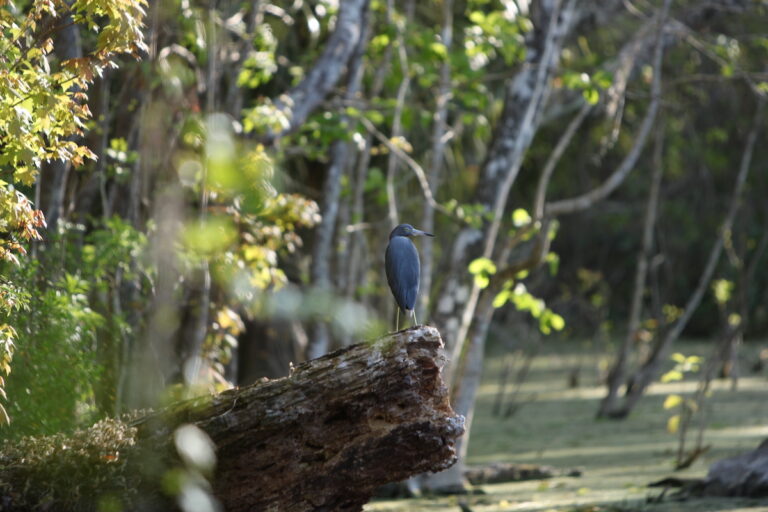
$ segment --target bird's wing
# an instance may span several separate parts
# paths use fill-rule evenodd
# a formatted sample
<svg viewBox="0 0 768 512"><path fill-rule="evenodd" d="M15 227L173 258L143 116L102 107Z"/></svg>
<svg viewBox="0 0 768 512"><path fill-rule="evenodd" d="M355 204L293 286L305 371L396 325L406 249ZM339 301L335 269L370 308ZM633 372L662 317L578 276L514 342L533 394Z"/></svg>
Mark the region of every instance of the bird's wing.
<svg viewBox="0 0 768 512"><path fill-rule="evenodd" d="M385 253L385 267L389 286L400 308L404 310L412 310L415 304L419 286L420 265L418 253L412 242L404 237L392 237Z"/></svg>

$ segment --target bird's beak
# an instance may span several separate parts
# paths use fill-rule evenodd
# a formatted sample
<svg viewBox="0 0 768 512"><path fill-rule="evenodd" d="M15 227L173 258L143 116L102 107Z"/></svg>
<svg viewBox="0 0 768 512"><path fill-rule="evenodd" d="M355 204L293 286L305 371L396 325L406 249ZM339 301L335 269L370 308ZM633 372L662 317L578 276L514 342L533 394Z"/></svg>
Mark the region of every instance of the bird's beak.
<svg viewBox="0 0 768 512"><path fill-rule="evenodd" d="M413 235L418 236L425 236L434 237L434 235L430 233L425 232L420 230L414 229L413 231Z"/></svg>

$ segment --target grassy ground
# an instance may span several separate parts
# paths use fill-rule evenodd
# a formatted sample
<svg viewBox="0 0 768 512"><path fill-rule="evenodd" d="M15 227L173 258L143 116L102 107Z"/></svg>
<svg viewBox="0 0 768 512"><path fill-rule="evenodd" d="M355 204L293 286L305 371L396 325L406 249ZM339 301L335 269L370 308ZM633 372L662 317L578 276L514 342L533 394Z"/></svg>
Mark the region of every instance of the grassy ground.
<svg viewBox="0 0 768 512"><path fill-rule="evenodd" d="M650 482L669 476L684 478L704 476L712 461L754 448L768 435L768 378L747 373L747 364L743 364L745 376L740 379L738 391L730 391L730 382L716 382L710 403L710 421L703 440L712 448L685 471L673 472L673 465L678 437L666 432L666 422L671 413L661 406L669 393L685 394L694 391L696 382L692 379L676 383L654 384L629 418L623 421L595 420L595 412L605 390L598 385L599 358L582 344L575 343L548 343L535 360L522 391L522 408L512 418L500 419L491 414L504 355L500 350L491 349L480 394L469 447L469 464L476 465L503 462L543 464L564 470L575 468L582 470L582 476L482 486L483 495L374 502L364 508L371 512L418 512L459 511L458 501L464 501L476 512L507 511L572 511L587 512L643 510L652 512L768 510L768 502L730 499L663 500L659 503L648 503L662 491L645 486ZM683 343L677 349L688 355L709 355L708 345L699 343ZM581 367L579 388L570 389L567 377L576 366Z"/></svg>

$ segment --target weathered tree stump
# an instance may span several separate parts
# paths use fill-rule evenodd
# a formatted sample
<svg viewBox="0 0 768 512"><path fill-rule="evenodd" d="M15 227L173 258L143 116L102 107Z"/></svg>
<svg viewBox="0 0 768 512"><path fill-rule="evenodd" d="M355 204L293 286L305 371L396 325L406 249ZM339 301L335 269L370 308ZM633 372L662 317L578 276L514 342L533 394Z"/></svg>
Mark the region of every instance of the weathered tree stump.
<svg viewBox="0 0 768 512"><path fill-rule="evenodd" d="M216 447L217 466L211 478L213 493L227 511L360 511L378 486L416 474L446 469L456 461L454 441L462 435L464 419L453 412L440 373L445 361L442 341L437 329L421 326L392 334L371 343L357 344L293 368L290 376L175 405L131 422L112 439L113 425L68 437L47 438L43 457L31 458L19 452L20 446L5 451L0 461L0 510L21 510L44 502L46 510L85 510L99 508L105 495L123 510L168 510L174 501L168 495L168 472L182 465L174 447L173 434L180 425L193 424L206 433Z"/></svg>

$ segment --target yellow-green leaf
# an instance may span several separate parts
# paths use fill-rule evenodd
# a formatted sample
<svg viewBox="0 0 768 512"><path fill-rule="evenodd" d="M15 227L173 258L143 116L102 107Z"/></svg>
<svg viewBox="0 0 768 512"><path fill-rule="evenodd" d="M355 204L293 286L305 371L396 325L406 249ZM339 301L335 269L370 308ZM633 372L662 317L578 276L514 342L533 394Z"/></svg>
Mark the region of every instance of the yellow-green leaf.
<svg viewBox="0 0 768 512"><path fill-rule="evenodd" d="M686 358L683 354L678 352L679 353L676 353L672 354L671 359L674 361L678 363L684 363L686 360Z"/></svg>
<svg viewBox="0 0 768 512"><path fill-rule="evenodd" d="M674 369L664 374L661 378L661 383L667 383L682 380L683 376L682 372Z"/></svg>
<svg viewBox="0 0 768 512"><path fill-rule="evenodd" d="M679 429L680 419L680 415L674 415L668 419L667 426L667 430L669 433L674 434Z"/></svg>
<svg viewBox="0 0 768 512"><path fill-rule="evenodd" d="M681 396L676 394L670 394L665 400L663 406L664 409L671 409L681 404L683 400Z"/></svg>
<svg viewBox="0 0 768 512"><path fill-rule="evenodd" d="M560 331L564 328L565 324L563 317L557 314L553 313L550 319L550 323L552 328L558 331Z"/></svg>
<svg viewBox="0 0 768 512"><path fill-rule="evenodd" d="M498 308L502 307L509 299L510 294L509 290L503 290L496 295L493 301L493 307Z"/></svg>
<svg viewBox="0 0 768 512"><path fill-rule="evenodd" d="M497 271L496 266L493 261L487 258L478 258L469 263L468 268L469 272L474 275L485 274L493 274Z"/></svg>
<svg viewBox="0 0 768 512"><path fill-rule="evenodd" d="M522 208L518 208L513 211L512 216L512 220L515 227L521 227L526 225L530 223L532 219L530 215L526 210Z"/></svg>

